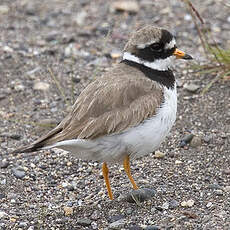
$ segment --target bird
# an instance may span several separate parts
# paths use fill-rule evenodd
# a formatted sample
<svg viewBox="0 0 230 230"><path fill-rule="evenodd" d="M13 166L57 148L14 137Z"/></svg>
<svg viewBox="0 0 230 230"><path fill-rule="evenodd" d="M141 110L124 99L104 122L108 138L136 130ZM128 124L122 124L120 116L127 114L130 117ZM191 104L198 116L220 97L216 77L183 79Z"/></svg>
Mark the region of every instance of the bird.
<svg viewBox="0 0 230 230"><path fill-rule="evenodd" d="M168 134L176 120L177 104L177 94L176 81L172 69L172 65L175 59L183 59L188 60L193 58L177 48L175 37L168 30L152 25L146 25L132 33L124 47L122 60L107 72L90 83L80 94L73 105L70 113L53 129L32 143L28 145L15 150L14 153L23 153L33 152L46 149L57 148L67 151L78 159L96 161L102 163L102 172L109 198L113 201L113 195L109 178L109 171L108 164L118 163L123 164L124 169L134 189L139 189L131 174L130 163L131 160L145 156L157 150L162 142Z"/></svg>

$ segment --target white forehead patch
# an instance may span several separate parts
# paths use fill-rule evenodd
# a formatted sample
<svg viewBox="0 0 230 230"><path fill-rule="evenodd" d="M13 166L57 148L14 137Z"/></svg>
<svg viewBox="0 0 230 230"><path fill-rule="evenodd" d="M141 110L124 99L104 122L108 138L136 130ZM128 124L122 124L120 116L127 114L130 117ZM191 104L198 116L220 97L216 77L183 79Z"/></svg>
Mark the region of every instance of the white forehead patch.
<svg viewBox="0 0 230 230"><path fill-rule="evenodd" d="M174 38L168 43L166 43L165 48L166 49L172 49L176 44L176 42Z"/></svg>

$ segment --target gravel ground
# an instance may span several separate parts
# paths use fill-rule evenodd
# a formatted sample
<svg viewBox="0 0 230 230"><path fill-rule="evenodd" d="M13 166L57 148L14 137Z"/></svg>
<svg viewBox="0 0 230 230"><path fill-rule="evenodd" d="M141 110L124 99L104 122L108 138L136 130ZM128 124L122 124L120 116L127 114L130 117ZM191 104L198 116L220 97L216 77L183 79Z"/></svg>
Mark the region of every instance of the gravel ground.
<svg viewBox="0 0 230 230"><path fill-rule="evenodd" d="M201 75L192 71L187 62L176 62L175 73L178 79L179 108L177 121L170 135L161 147L160 152L132 162L132 171L138 185L142 188L148 188L155 194L141 204L137 199L135 203L125 201L124 196L132 191L122 166L114 165L110 167L111 184L115 197L115 201L110 201L107 196L101 172L101 164L94 162L87 162L76 159L67 153L59 150L43 151L31 154L11 155L10 151L37 138L61 120L69 110L72 103L86 85L120 60L121 51L130 32L144 24L153 24L165 27L172 31L177 38L178 46L195 57L195 64L206 60L196 31L190 16L180 1L158 1L144 0L130 3L124 11L118 9L126 6L116 5L118 1L60 0L41 1L19 0L1 0L0 5L0 120L0 229L130 229L134 230L147 229L216 229L225 230L230 229L230 166L229 146L230 128L230 81L218 82L202 97L200 92L215 76L209 74ZM222 48L230 47L229 8L221 1L205 0L201 2L193 1L208 24L215 39Z"/></svg>

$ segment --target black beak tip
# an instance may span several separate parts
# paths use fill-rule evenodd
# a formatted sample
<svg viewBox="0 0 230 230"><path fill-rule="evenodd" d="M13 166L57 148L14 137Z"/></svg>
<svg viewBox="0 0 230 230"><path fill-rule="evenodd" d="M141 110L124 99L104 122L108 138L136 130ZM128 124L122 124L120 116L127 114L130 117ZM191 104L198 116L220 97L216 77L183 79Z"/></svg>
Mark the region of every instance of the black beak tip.
<svg viewBox="0 0 230 230"><path fill-rule="evenodd" d="M185 54L185 57L184 55L183 59L188 60L194 59L191 57L193 56L191 56L187 54Z"/></svg>

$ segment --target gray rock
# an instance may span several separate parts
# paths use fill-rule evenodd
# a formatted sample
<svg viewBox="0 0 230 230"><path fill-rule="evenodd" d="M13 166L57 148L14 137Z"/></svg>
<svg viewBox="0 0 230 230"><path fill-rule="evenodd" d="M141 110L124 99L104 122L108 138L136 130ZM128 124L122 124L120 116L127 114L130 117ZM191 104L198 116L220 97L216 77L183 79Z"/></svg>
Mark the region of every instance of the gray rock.
<svg viewBox="0 0 230 230"><path fill-rule="evenodd" d="M24 170L18 167L19 168L12 168L12 172L15 177L19 179L21 179L25 177L25 175L26 175Z"/></svg>
<svg viewBox="0 0 230 230"><path fill-rule="evenodd" d="M4 158L1 162L0 160L0 168L7 168L9 165L9 161L5 159Z"/></svg>
<svg viewBox="0 0 230 230"><path fill-rule="evenodd" d="M219 196L223 196L223 194L224 194L222 190L218 189L216 191L215 189L215 194Z"/></svg>
<svg viewBox="0 0 230 230"><path fill-rule="evenodd" d="M36 81L33 86L33 89L36 90L47 91L50 87L50 85L48 83L39 81Z"/></svg>
<svg viewBox="0 0 230 230"><path fill-rule="evenodd" d="M148 226L144 229L147 230L158 230L162 229L158 226L154 225L152 226Z"/></svg>
<svg viewBox="0 0 230 230"><path fill-rule="evenodd" d="M174 209L178 207L179 207L179 202L175 200L171 200L169 203L169 207L170 209Z"/></svg>
<svg viewBox="0 0 230 230"><path fill-rule="evenodd" d="M151 199L154 195L155 197L156 191L154 189L146 188L142 188L140 189L131 191L130 193L125 196L121 198L121 200L126 201L130 203L139 203L144 201L147 200Z"/></svg>
<svg viewBox="0 0 230 230"><path fill-rule="evenodd" d="M108 229L114 230L118 230L124 227L126 222L125 223L125 219L121 219L119 220L118 220L112 223L108 226Z"/></svg>
<svg viewBox="0 0 230 230"><path fill-rule="evenodd" d="M194 134L190 133L186 135L181 139L179 146L181 147L185 147L184 146L191 142L194 136Z"/></svg>
<svg viewBox="0 0 230 230"><path fill-rule="evenodd" d="M121 0L117 1L114 1L110 8L111 12L118 11L124 11L132 13L137 13L139 10L139 6L137 1L133 0L129 1L131 0Z"/></svg>
<svg viewBox="0 0 230 230"><path fill-rule="evenodd" d="M191 83L190 84L186 83L185 85L184 83L184 89L190 92L195 93L200 87L201 86Z"/></svg>
<svg viewBox="0 0 230 230"><path fill-rule="evenodd" d="M162 209L166 210L169 209L169 204L170 203L167 202L163 203L162 208Z"/></svg>
<svg viewBox="0 0 230 230"><path fill-rule="evenodd" d="M190 143L190 146L195 147L201 146L202 144L202 139L200 137L196 136L194 136Z"/></svg>
<svg viewBox="0 0 230 230"><path fill-rule="evenodd" d="M92 222L93 221L87 218L80 218L77 220L77 224L81 225L82 226L87 226L91 225Z"/></svg>

